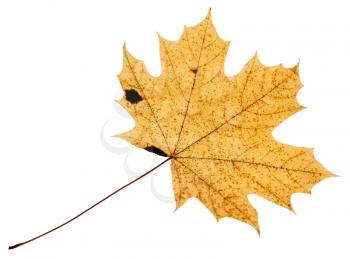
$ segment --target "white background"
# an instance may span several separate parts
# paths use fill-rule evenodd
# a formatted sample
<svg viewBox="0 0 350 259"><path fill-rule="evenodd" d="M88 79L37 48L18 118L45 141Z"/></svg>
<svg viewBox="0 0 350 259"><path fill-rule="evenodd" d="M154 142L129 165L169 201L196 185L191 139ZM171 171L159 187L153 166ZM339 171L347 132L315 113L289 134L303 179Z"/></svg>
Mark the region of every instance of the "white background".
<svg viewBox="0 0 350 259"><path fill-rule="evenodd" d="M0 258L22 259L117 258L272 258L350 258L350 167L349 163L350 131L349 113L350 109L350 22L348 1L321 1L241 0L237 1L203 0L194 1L134 0L123 1L31 0L0 0L0 11L0 201ZM232 41L225 66L228 76L237 73L257 49L263 64L272 65L280 63L290 67L300 60L301 79L305 86L298 94L298 101L308 108L287 120L274 131L274 137L283 142L299 146L315 147L316 157L324 166L341 177L328 179L313 187L312 195L296 194L292 197L296 215L257 196L248 197L259 212L259 221L262 233L260 238L252 227L227 217L218 223L205 207L196 200L190 200L174 214L174 203L163 197L172 195L169 163L154 172L154 178L149 177L138 182L68 226L40 240L12 251L7 251L7 246L25 240L62 222L125 183L152 166L154 156L109 136L133 128L133 120L112 102L123 95L116 75L120 72L122 61L122 45L125 40L132 54L144 60L153 75L161 73L156 32L171 40L179 38L184 24L193 26L204 18L211 5L214 25L223 39ZM126 173L125 164L133 173ZM154 195L154 189L162 195ZM159 163L164 158L155 158ZM154 185L152 193L151 178Z"/></svg>

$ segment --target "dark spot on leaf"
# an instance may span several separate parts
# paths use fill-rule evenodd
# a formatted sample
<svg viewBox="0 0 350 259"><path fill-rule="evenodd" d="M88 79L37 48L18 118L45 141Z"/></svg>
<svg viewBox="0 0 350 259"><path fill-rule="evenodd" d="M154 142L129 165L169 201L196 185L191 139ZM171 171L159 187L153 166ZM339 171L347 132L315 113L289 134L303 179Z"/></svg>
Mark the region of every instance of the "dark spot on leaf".
<svg viewBox="0 0 350 259"><path fill-rule="evenodd" d="M197 69L191 69L191 70L195 75L197 73Z"/></svg>
<svg viewBox="0 0 350 259"><path fill-rule="evenodd" d="M130 102L131 103L137 103L143 100L143 99L137 91L133 89L127 89L129 90L125 90L126 100Z"/></svg>
<svg viewBox="0 0 350 259"><path fill-rule="evenodd" d="M156 154L161 156L168 157L168 155L162 150L154 146L150 146L143 148L148 151Z"/></svg>

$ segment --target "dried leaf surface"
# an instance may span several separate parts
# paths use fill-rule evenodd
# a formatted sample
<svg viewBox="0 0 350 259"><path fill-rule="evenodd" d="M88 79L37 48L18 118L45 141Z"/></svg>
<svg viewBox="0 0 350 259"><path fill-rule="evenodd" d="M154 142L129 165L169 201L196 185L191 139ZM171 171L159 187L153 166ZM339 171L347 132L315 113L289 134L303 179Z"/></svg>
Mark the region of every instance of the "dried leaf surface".
<svg viewBox="0 0 350 259"><path fill-rule="evenodd" d="M278 142L272 136L272 130L284 120L304 108L297 101L296 94L302 86L298 72L298 65L292 68L286 68L280 65L269 67L262 64L256 54L237 75L228 78L224 73L224 63L229 44L218 36L212 23L210 11L206 18L194 27L185 27L180 39L176 41L169 41L159 36L162 72L158 78L150 75L143 62L132 56L124 45L123 68L118 77L126 94L119 102L133 117L136 122L135 129L117 136L139 147L163 156L171 157L171 169L177 209L191 197L197 198L219 219L223 217L231 217L250 224L259 232L257 212L246 198L248 194L256 194L291 210L291 195L296 192L309 193L314 184L333 175L314 159L313 149L291 146Z"/></svg>

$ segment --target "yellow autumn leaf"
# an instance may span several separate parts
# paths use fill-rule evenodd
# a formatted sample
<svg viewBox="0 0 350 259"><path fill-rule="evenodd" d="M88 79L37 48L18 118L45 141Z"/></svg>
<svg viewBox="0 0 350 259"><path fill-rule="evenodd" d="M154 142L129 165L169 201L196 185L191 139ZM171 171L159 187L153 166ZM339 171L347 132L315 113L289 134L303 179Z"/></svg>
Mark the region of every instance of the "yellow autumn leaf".
<svg viewBox="0 0 350 259"><path fill-rule="evenodd" d="M136 124L135 128L118 136L138 147L168 158L171 162L172 179L177 208L192 196L198 199L218 218L231 217L250 224L259 232L257 212L247 199L247 194L256 194L286 208L292 210L291 195L296 192L309 193L314 184L333 175L314 159L313 149L287 145L276 141L272 136L272 130L284 120L304 108L297 103L296 94L302 86L299 78L298 67L286 68L280 65L271 67L263 65L256 55L243 67L242 71L232 77L227 77L224 72L224 63L229 43L219 38L213 25L210 10L208 16L194 27L185 27L179 41L169 41L159 36L162 73L157 78L150 75L142 61L135 58L123 46L123 68L118 77L126 95L118 102L134 117Z"/></svg>

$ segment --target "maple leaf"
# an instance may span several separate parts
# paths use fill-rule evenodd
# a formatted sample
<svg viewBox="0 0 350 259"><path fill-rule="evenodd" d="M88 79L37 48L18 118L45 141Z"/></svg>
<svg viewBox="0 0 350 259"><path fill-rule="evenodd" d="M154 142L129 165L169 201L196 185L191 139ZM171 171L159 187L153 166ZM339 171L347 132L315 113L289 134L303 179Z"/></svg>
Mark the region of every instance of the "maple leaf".
<svg viewBox="0 0 350 259"><path fill-rule="evenodd" d="M259 232L257 212L247 199L247 194L256 194L292 211L291 195L296 192L310 193L313 184L334 175L316 161L311 148L295 147L278 142L272 136L272 130L284 120L304 108L297 103L296 94L302 86L299 78L298 65L288 69L280 65L268 67L262 64L256 55L243 67L242 71L232 77L227 77L224 72L224 63L229 43L219 38L213 25L210 10L205 19L194 27L185 27L180 39L176 41L168 41L159 36L162 73L157 77L150 75L142 61L135 58L123 46L123 68L118 77L126 95L118 102L132 115L136 122L135 128L118 136L138 147L168 158L171 162L172 179L177 208L192 196L198 199L219 219L223 217L231 217L250 224Z"/></svg>

